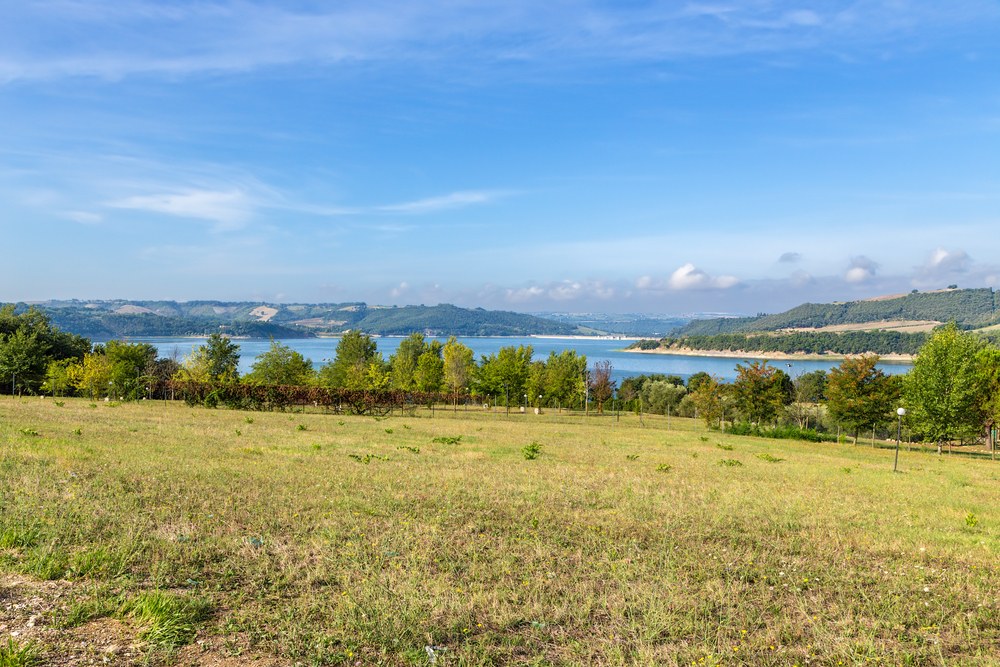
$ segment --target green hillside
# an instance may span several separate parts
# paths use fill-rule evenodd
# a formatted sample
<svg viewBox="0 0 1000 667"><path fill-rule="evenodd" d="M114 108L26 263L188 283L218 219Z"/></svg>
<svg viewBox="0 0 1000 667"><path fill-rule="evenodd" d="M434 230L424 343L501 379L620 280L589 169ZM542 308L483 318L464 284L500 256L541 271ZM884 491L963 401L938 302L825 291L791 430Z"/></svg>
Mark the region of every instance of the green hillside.
<svg viewBox="0 0 1000 667"><path fill-rule="evenodd" d="M820 304L806 303L782 313L746 318L722 318L693 321L675 332L673 336L708 335L727 333L746 333L772 331L790 328L817 328L834 325L872 323L897 320L929 320L941 322L955 322L964 327L973 328L988 325L996 320L998 296L991 288L953 289L923 293L917 292L894 298Z"/></svg>
<svg viewBox="0 0 1000 667"><path fill-rule="evenodd" d="M48 314L55 326L67 331L99 339L116 337L206 335L220 330L238 336L287 338L339 333L348 329L357 329L370 334L405 335L412 333L477 336L569 335L580 331L576 325L513 312L462 308L448 304L432 306L374 307L358 302L334 304L280 304L253 302L193 301L188 302L127 300L87 301L51 301L35 305ZM18 304L18 311L28 308L27 304Z"/></svg>

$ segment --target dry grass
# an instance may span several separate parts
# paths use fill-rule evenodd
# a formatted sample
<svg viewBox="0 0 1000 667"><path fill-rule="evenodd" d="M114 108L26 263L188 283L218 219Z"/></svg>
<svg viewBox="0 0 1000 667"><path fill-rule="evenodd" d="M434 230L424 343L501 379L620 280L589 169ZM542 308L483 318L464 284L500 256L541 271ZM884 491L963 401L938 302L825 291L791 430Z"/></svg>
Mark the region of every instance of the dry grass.
<svg viewBox="0 0 1000 667"><path fill-rule="evenodd" d="M435 411L385 420L312 414L255 414L247 424L246 413L147 403L120 405L9 399L0 403L0 568L23 577L71 581L39 624L54 630L39 636L39 654L46 664L63 664L82 628L112 617L125 624L146 661L167 663L190 660L192 646L205 662L250 655L301 664L430 665L492 664L719 664L726 665L997 664L1000 660L997 556L1000 552L1000 467L996 463L902 452L902 475L891 474L891 451L745 438L705 432L694 422L645 418L644 428L635 416L511 415ZM197 609L172 637L199 642L179 652L155 643L133 610L162 593L176 609ZM540 445L538 458L527 460L522 450L533 441Z"/></svg>

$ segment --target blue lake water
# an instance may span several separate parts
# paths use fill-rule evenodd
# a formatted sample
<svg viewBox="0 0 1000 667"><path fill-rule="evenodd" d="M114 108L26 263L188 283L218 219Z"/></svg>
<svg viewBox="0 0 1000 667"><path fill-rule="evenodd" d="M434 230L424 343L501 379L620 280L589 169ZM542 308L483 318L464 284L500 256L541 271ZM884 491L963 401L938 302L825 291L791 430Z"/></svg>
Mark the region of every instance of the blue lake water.
<svg viewBox="0 0 1000 667"><path fill-rule="evenodd" d="M543 360L553 351L557 353L571 348L586 356L591 367L598 361L609 360L613 366L613 378L619 381L627 377L653 373L674 374L686 378L701 370L728 381L736 378L735 365L745 361L745 357L709 357L678 355L640 354L623 350L632 340L513 337L459 337L459 341L471 348L475 353L477 361L481 356L494 353L504 346L529 345L533 346L535 359ZM317 368L335 357L338 338L310 338L306 339L285 339L279 341L312 361ZM205 338L163 338L132 338L130 342L145 342L155 346L162 358L176 355L179 361L205 342ZM240 374L249 372L256 357L270 349L270 339L234 339L241 351ZM793 377L815 370L827 370L839 364L839 360L795 360L791 361L777 360L770 363L788 372ZM387 360L395 351L404 337L381 337L375 339L379 350ZM907 363L886 363L879 366L888 374L906 373L912 367ZM443 343L446 338L435 338Z"/></svg>

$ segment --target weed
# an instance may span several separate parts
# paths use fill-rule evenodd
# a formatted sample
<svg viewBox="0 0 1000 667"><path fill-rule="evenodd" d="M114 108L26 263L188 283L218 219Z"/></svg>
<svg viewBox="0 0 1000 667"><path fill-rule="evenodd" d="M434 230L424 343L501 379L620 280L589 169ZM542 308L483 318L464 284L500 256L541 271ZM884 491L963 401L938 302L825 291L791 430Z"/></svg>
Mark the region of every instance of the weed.
<svg viewBox="0 0 1000 667"><path fill-rule="evenodd" d="M98 407L96 403L90 403L89 406L90 408L95 409Z"/></svg>
<svg viewBox="0 0 1000 667"><path fill-rule="evenodd" d="M65 406L65 401L55 401L54 403L56 406L61 408Z"/></svg>
<svg viewBox="0 0 1000 667"><path fill-rule="evenodd" d="M717 465L727 467L742 467L743 465L739 460L733 459L721 459Z"/></svg>
<svg viewBox="0 0 1000 667"><path fill-rule="evenodd" d="M974 528L978 525L979 521L978 517L972 512L970 512L966 515L965 520L966 526L970 528Z"/></svg>
<svg viewBox="0 0 1000 667"><path fill-rule="evenodd" d="M383 456L369 453L364 455L348 454L348 457L360 463L367 465L373 460L380 460L385 461L389 460L388 457Z"/></svg>
<svg viewBox="0 0 1000 667"><path fill-rule="evenodd" d="M0 530L0 549L15 548L25 548L34 546L37 542L40 535L39 527L35 524L22 526L7 526Z"/></svg>
<svg viewBox="0 0 1000 667"><path fill-rule="evenodd" d="M522 454L525 460L532 460L537 459L540 455L542 447L543 446L536 441L534 441L529 444L524 446L521 451Z"/></svg>
<svg viewBox="0 0 1000 667"><path fill-rule="evenodd" d="M237 436L241 436L242 434L241 430L240 429L236 429L235 431L235 435Z"/></svg>
<svg viewBox="0 0 1000 667"><path fill-rule="evenodd" d="M668 472L672 469L672 465L668 464L659 464L656 469L657 472Z"/></svg>
<svg viewBox="0 0 1000 667"><path fill-rule="evenodd" d="M384 430L386 434L390 434L390 435L394 433L394 430L391 428L386 428Z"/></svg>
<svg viewBox="0 0 1000 667"><path fill-rule="evenodd" d="M299 431L305 431L307 430L307 426L301 423L296 426L296 430Z"/></svg>
<svg viewBox="0 0 1000 667"><path fill-rule="evenodd" d="M312 443L312 449L316 451L320 451L322 449L322 445L318 443L314 443L313 445Z"/></svg>
<svg viewBox="0 0 1000 667"><path fill-rule="evenodd" d="M727 445L720 443L716 443L716 447L722 450L727 451L733 451L734 447L731 445Z"/></svg>
<svg viewBox="0 0 1000 667"><path fill-rule="evenodd" d="M708 442L709 438L705 436L700 436L699 439L702 442Z"/></svg>
<svg viewBox="0 0 1000 667"><path fill-rule="evenodd" d="M30 436L40 436L39 432L34 429L30 428L23 428L19 430L23 435Z"/></svg>
<svg viewBox="0 0 1000 667"><path fill-rule="evenodd" d="M163 591L151 591L141 593L121 605L118 611L119 615L132 619L144 628L139 632L139 638L159 648L170 649L189 643L195 635L199 623L207 619L211 612L211 607L207 600L168 593Z"/></svg>
<svg viewBox="0 0 1000 667"><path fill-rule="evenodd" d="M785 459L775 457L769 453L764 452L756 455L760 460L771 463L777 463L782 461Z"/></svg>
<svg viewBox="0 0 1000 667"><path fill-rule="evenodd" d="M406 450L411 452L412 453L417 454L421 453L419 447L411 446L401 446L396 448Z"/></svg>
<svg viewBox="0 0 1000 667"><path fill-rule="evenodd" d="M246 416L245 415L244 420L246 424L253 424L255 420L254 419L254 418L250 416Z"/></svg>
<svg viewBox="0 0 1000 667"><path fill-rule="evenodd" d="M852 468L848 467L841 467L840 469L843 473L848 474L852 473Z"/></svg>
<svg viewBox="0 0 1000 667"><path fill-rule="evenodd" d="M0 667L31 667L40 663L37 647L31 640L23 645L10 636L5 643L0 643Z"/></svg>
<svg viewBox="0 0 1000 667"><path fill-rule="evenodd" d="M638 459L640 455L634 454L628 454L627 456L626 454L626 459L630 461L634 461Z"/></svg>
<svg viewBox="0 0 1000 667"><path fill-rule="evenodd" d="M441 436L433 438L432 442L440 444L459 444L461 441L463 436Z"/></svg>
<svg viewBox="0 0 1000 667"><path fill-rule="evenodd" d="M73 434L77 436L81 436L82 434L82 429L80 428L76 428L73 432Z"/></svg>
<svg viewBox="0 0 1000 667"><path fill-rule="evenodd" d="M411 427L408 425L404 424L403 427L406 430L411 430Z"/></svg>
<svg viewBox="0 0 1000 667"><path fill-rule="evenodd" d="M342 420L338 421L338 423L339 426L344 426L345 424L346 423Z"/></svg>

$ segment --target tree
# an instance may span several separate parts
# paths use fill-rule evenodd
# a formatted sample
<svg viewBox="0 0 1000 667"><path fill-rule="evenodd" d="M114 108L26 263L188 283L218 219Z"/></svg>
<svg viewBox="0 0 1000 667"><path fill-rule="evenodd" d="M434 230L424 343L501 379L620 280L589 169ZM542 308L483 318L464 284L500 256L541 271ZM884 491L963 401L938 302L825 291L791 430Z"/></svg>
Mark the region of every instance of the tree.
<svg viewBox="0 0 1000 667"><path fill-rule="evenodd" d="M769 365L767 361L752 361L746 365L736 364L737 377L732 386L733 397L737 408L747 421L758 424L772 422L782 407L792 402L792 384L788 375L779 369Z"/></svg>
<svg viewBox="0 0 1000 667"><path fill-rule="evenodd" d="M583 395L585 390L584 378L587 370L587 359L585 355L580 355L574 350L568 349L557 353L551 351L545 363L541 394L548 399L555 399L562 405L572 403L576 397Z"/></svg>
<svg viewBox="0 0 1000 667"><path fill-rule="evenodd" d="M723 401L724 387L713 376L708 376L707 379L700 378L692 392L689 382L689 395L699 415L705 422L706 426L711 427L723 419Z"/></svg>
<svg viewBox="0 0 1000 667"><path fill-rule="evenodd" d="M483 356L474 376L475 386L478 393L485 395L504 396L506 402L511 396L518 397L524 392L529 374L533 351L533 346L501 347L497 353Z"/></svg>
<svg viewBox="0 0 1000 667"><path fill-rule="evenodd" d="M50 362L64 360L80 361L92 346L88 339L61 331L51 325L47 316L33 307L19 314L13 305L0 306L0 391L10 391L35 393L46 379Z"/></svg>
<svg viewBox="0 0 1000 667"><path fill-rule="evenodd" d="M100 352L85 355L81 364L71 371L75 385L82 394L89 396L93 400L106 396L112 387L112 366L107 356Z"/></svg>
<svg viewBox="0 0 1000 667"><path fill-rule="evenodd" d="M208 374L212 381L234 381L238 379L239 351L239 346L226 337L218 333L212 333L203 347L208 363Z"/></svg>
<svg viewBox="0 0 1000 667"><path fill-rule="evenodd" d="M641 395L648 412L658 414L677 413L677 409L687 392L682 382L674 384L667 380L654 380L643 384Z"/></svg>
<svg viewBox="0 0 1000 667"><path fill-rule="evenodd" d="M342 335L337 345L335 359L321 368L318 375L322 385L334 388L363 389L371 388L371 382L376 380L381 381L384 362L375 342L370 336L359 331L353 330Z"/></svg>
<svg viewBox="0 0 1000 667"><path fill-rule="evenodd" d="M603 413L603 407L605 402L610 401L615 392L616 382L611 379L612 367L610 360L603 360L595 363L594 368L590 376L589 381L590 393L592 398L597 404L598 414Z"/></svg>
<svg viewBox="0 0 1000 667"><path fill-rule="evenodd" d="M307 359L300 353L272 339L270 349L257 357L252 367L251 372L244 377L242 381L254 384L301 386L311 384L315 377L315 373L311 361Z"/></svg>
<svg viewBox="0 0 1000 667"><path fill-rule="evenodd" d="M817 370L800 375L794 382L795 392L795 401L802 403L810 403L815 404L824 400L827 381L827 373L823 370Z"/></svg>
<svg viewBox="0 0 1000 667"><path fill-rule="evenodd" d="M401 342L395 353L390 357L389 364L391 369L392 387L401 390L413 390L416 386L416 374L420 357L428 349L423 334L414 333Z"/></svg>
<svg viewBox="0 0 1000 667"><path fill-rule="evenodd" d="M441 356L441 345L435 341L437 347L433 345L418 357L414 379L417 391L436 392L441 390L444 380L444 362Z"/></svg>
<svg viewBox="0 0 1000 667"><path fill-rule="evenodd" d="M144 388L151 375L156 359L157 351L154 346L144 343L130 343L119 341L109 341L101 349L106 357L110 368L110 380L115 396L124 400L135 400L145 393Z"/></svg>
<svg viewBox="0 0 1000 667"><path fill-rule="evenodd" d="M827 407L832 418L845 425L853 435L856 444L860 428L870 428L890 420L893 412L899 401L900 383L894 380L876 367L879 360L879 355L862 355L845 359L841 364L830 371L826 388Z"/></svg>
<svg viewBox="0 0 1000 667"><path fill-rule="evenodd" d="M443 377L445 385L455 394L463 393L469 386L475 368L474 353L471 348L459 342L453 335L448 340L443 347Z"/></svg>
<svg viewBox="0 0 1000 667"><path fill-rule="evenodd" d="M703 383L713 379L707 372L701 371L693 374L688 378L687 385L687 389L689 393L695 392L701 385Z"/></svg>
<svg viewBox="0 0 1000 667"><path fill-rule="evenodd" d="M909 419L912 426L930 440L937 443L939 454L943 442L958 438L964 439L976 436L984 422L982 397L983 377L981 362L988 359L982 351L983 343L973 334L960 331L953 323L936 331L921 349L904 381L904 394L906 403L910 410Z"/></svg>

